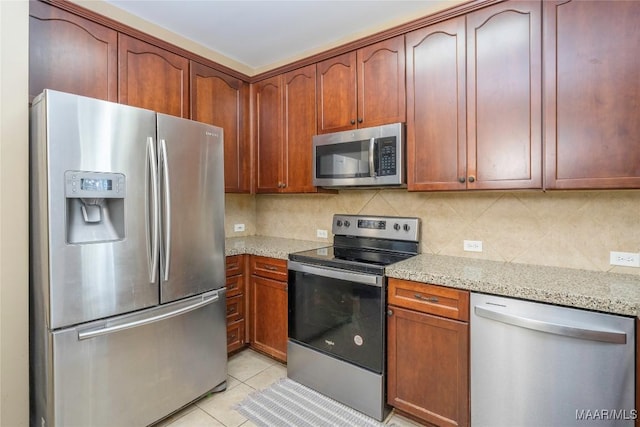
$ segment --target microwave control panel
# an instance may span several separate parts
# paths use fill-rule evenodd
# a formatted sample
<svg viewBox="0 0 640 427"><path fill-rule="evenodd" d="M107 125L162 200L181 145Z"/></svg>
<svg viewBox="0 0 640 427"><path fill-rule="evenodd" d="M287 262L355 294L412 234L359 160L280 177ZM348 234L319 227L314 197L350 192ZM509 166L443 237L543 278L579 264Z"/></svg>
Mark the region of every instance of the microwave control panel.
<svg viewBox="0 0 640 427"><path fill-rule="evenodd" d="M397 146L395 137L388 137L377 139L378 151L378 165L377 176L383 176L396 175L397 171Z"/></svg>

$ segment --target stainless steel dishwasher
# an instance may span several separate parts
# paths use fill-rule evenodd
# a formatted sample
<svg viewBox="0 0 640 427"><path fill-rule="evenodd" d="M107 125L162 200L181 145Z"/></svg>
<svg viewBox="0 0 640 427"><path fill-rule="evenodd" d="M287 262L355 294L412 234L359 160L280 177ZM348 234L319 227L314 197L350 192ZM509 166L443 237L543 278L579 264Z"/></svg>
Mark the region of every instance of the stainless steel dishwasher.
<svg viewBox="0 0 640 427"><path fill-rule="evenodd" d="M635 345L634 318L587 311L482 294L472 293L470 326L471 416L471 427L632 426L637 415L635 407Z"/></svg>

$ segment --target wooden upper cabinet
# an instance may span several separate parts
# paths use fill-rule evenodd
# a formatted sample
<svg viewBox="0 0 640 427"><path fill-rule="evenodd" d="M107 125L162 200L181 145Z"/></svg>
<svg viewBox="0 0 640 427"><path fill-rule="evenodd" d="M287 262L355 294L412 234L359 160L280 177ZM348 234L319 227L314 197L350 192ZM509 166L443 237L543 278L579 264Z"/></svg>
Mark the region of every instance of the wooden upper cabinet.
<svg viewBox="0 0 640 427"><path fill-rule="evenodd" d="M317 63L317 106L318 116L317 127L318 133L324 133L352 129L356 129L357 105L356 88L357 84L356 63L356 52L351 52Z"/></svg>
<svg viewBox="0 0 640 427"><path fill-rule="evenodd" d="M255 179L257 192L279 192L282 187L282 139L283 131L282 84L282 76L278 75L256 83L254 87L255 95L255 132L256 154L255 159L256 165L255 170L256 174Z"/></svg>
<svg viewBox="0 0 640 427"><path fill-rule="evenodd" d="M405 55L405 45L404 34L361 49L357 51L358 97L358 127L368 127L406 121Z"/></svg>
<svg viewBox="0 0 640 427"><path fill-rule="evenodd" d="M312 139L316 132L317 115L316 110L316 64L286 73L283 77L284 101L284 150L283 181L285 185L282 191L291 192L313 192L317 190L312 184Z"/></svg>
<svg viewBox="0 0 640 427"><path fill-rule="evenodd" d="M542 188L542 181L541 60L541 3L537 1L512 1L485 8L467 15L467 188L490 189Z"/></svg>
<svg viewBox="0 0 640 427"><path fill-rule="evenodd" d="M465 17L459 17L406 34L407 68L407 177L409 190L458 190L466 188L466 107L465 86L466 58Z"/></svg>
<svg viewBox="0 0 640 427"><path fill-rule="evenodd" d="M314 192L318 189L312 185L312 138L316 131L315 63L300 69L266 79L255 84L256 158L256 193L290 192L294 193L307 192Z"/></svg>
<svg viewBox="0 0 640 427"><path fill-rule="evenodd" d="M224 131L225 192L250 192L250 164L249 113L249 85L241 80L196 62L192 61L190 65L190 80L191 119L221 127Z"/></svg>
<svg viewBox="0 0 640 427"><path fill-rule="evenodd" d="M407 55L407 105L407 177L409 190L448 190L542 188L541 89L541 2L518 2L501 3L409 33L406 37Z"/></svg>
<svg viewBox="0 0 640 427"><path fill-rule="evenodd" d="M544 1L545 101L545 188L568 189L577 188L640 188L640 56L636 54L640 41L640 1L597 2L585 1Z"/></svg>
<svg viewBox="0 0 640 427"><path fill-rule="evenodd" d="M29 1L29 95L31 100L45 89L51 89L116 102L117 98L117 32L113 30L47 4L35 1Z"/></svg>
<svg viewBox="0 0 640 427"><path fill-rule="evenodd" d="M124 104L149 109L158 112L180 117L189 118L189 60L183 57L145 42L120 33L118 37L118 101Z"/></svg>
<svg viewBox="0 0 640 427"><path fill-rule="evenodd" d="M325 133L398 122L404 122L406 118L405 59L404 36L398 36L394 38L317 63L317 77L318 133Z"/></svg>

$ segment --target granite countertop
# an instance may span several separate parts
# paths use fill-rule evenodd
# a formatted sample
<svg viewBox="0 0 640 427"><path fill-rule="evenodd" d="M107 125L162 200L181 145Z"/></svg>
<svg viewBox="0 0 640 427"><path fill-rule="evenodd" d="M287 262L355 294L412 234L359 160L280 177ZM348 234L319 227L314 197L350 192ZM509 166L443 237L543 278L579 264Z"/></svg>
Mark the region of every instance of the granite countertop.
<svg viewBox="0 0 640 427"><path fill-rule="evenodd" d="M391 277L510 297L624 315L636 316L640 315L640 276L634 275L602 272L481 260L459 257L421 254L408 260L400 262L386 268L386 276Z"/></svg>
<svg viewBox="0 0 640 427"><path fill-rule="evenodd" d="M226 256L245 254L255 255L287 260L289 253L297 252L331 245L328 243L271 237L261 236L247 236L243 237L227 238L225 242L226 252Z"/></svg>
<svg viewBox="0 0 640 427"><path fill-rule="evenodd" d="M408 260L386 267L386 275L390 277L497 295L631 316L640 316L640 275L622 274L543 266L509 263L439 255L421 254ZM330 245L330 243L259 236L226 238L226 255L250 254L288 260L289 253L312 249Z"/></svg>

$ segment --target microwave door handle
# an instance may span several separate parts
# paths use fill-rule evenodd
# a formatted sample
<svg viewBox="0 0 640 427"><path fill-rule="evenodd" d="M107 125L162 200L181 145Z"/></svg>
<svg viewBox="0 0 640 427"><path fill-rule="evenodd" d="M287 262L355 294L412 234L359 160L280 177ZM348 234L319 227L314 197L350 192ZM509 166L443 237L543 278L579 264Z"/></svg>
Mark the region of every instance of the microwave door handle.
<svg viewBox="0 0 640 427"><path fill-rule="evenodd" d="M375 138L371 138L369 142L369 161L370 177L376 177L377 174L375 170L374 159L375 142Z"/></svg>

